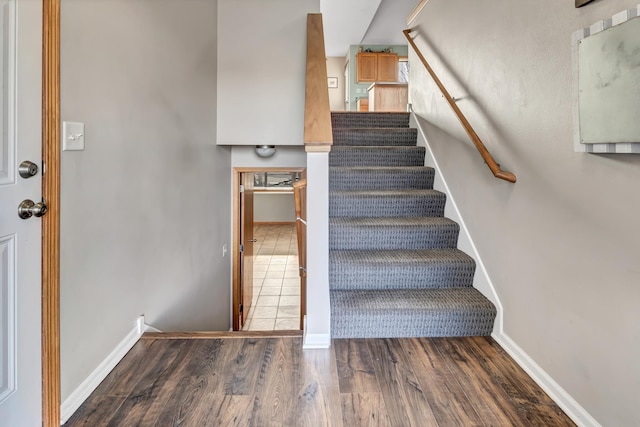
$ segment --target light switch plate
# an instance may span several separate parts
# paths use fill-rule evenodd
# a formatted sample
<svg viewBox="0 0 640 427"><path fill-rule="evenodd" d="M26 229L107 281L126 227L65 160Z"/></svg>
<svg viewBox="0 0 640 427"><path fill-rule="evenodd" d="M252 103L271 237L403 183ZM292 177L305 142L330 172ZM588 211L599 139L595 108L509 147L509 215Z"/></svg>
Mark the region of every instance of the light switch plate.
<svg viewBox="0 0 640 427"><path fill-rule="evenodd" d="M64 121L63 124L63 132L62 139L63 151L77 151L84 150L85 146L85 128L84 123L78 122L68 122Z"/></svg>

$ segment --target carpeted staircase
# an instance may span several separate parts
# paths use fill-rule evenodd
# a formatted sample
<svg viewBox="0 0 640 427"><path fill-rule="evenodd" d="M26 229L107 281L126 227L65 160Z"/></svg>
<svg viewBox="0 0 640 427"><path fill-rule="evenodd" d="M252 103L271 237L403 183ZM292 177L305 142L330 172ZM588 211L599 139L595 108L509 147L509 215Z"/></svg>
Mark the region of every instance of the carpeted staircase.
<svg viewBox="0 0 640 427"><path fill-rule="evenodd" d="M434 170L425 166L425 147L417 147L417 130L409 128L409 113L333 113L332 117L334 142L330 156L330 187L329 200L330 234L329 273L331 304L331 332L333 338L470 336L491 334L496 313L494 305L472 286L475 267L475 261L457 248L459 225L444 217L445 195L433 189Z"/></svg>

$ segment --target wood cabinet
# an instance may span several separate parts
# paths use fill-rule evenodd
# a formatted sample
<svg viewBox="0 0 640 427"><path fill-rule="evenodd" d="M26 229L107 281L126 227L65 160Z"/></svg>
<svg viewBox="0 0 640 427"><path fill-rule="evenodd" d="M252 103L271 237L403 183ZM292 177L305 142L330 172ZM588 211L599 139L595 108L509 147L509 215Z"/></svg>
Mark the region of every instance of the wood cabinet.
<svg viewBox="0 0 640 427"><path fill-rule="evenodd" d="M384 53L362 52L357 54L357 60L356 79L358 83L375 82L395 82L398 78L398 55L395 53Z"/></svg>
<svg viewBox="0 0 640 427"><path fill-rule="evenodd" d="M369 106L368 99L366 98L359 98L357 102L357 111L364 112L370 111L369 110Z"/></svg>
<svg viewBox="0 0 640 427"><path fill-rule="evenodd" d="M383 111L387 112L391 111L396 112L407 111L408 91L408 84L404 83L376 83L370 86L368 90L369 95L368 102L369 111Z"/></svg>

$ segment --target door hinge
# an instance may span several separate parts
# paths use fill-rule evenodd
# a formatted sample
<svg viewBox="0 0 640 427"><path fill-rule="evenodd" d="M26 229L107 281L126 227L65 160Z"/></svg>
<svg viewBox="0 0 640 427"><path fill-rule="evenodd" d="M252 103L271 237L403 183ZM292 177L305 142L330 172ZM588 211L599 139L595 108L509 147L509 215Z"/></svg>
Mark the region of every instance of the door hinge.
<svg viewBox="0 0 640 427"><path fill-rule="evenodd" d="M240 246L240 252L243 252L244 250L244 246L242 243Z"/></svg>
<svg viewBox="0 0 640 427"><path fill-rule="evenodd" d="M240 312L242 313L243 311L243 304L240 304L239 311Z"/></svg>
<svg viewBox="0 0 640 427"><path fill-rule="evenodd" d="M242 193L244 192L244 185L240 185L239 188L239 192Z"/></svg>

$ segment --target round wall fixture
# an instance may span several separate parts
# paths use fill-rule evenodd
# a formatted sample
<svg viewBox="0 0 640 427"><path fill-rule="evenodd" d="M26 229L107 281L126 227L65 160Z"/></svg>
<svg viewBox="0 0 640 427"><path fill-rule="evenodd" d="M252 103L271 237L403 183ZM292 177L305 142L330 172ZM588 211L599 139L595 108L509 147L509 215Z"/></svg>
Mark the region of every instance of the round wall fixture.
<svg viewBox="0 0 640 427"><path fill-rule="evenodd" d="M276 149L274 145L257 145L255 149L256 153L259 157L266 158L273 156L276 153Z"/></svg>

